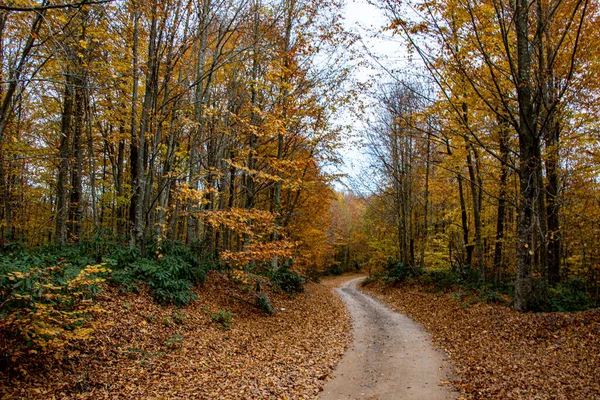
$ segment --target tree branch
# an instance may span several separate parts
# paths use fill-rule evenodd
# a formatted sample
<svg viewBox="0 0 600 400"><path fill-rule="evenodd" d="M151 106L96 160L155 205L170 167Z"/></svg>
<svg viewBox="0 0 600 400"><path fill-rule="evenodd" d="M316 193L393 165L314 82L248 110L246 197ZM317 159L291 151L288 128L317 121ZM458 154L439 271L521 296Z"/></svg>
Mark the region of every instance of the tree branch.
<svg viewBox="0 0 600 400"><path fill-rule="evenodd" d="M45 5L30 7L22 7L6 5L0 4L0 10L4 11L21 12L28 12L43 11L53 9L73 8L77 8L86 5L91 5L109 3L115 0L83 0L76 3L65 4Z"/></svg>

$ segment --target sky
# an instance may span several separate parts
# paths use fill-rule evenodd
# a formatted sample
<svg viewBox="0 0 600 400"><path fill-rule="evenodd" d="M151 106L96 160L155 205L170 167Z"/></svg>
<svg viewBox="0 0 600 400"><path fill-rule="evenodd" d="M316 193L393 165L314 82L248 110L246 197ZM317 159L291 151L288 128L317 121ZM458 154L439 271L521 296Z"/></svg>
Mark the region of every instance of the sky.
<svg viewBox="0 0 600 400"><path fill-rule="evenodd" d="M406 60L405 53L397 38L392 38L390 34L382 31L388 22L383 12L377 7L364 0L346 0L344 16L346 29L359 35L362 39L358 45L359 50L367 62L367 65L355 68L353 72L353 78L363 83L369 83L376 85L383 82L390 81L390 77L384 72L384 68L391 70L396 68ZM355 187L370 166L364 150L359 144L361 132L365 129L364 118L358 119L347 113L342 116L343 124L351 124L353 136L352 140L346 141L341 153L343 157L343 164L339 170L348 176L335 186L337 190L360 190ZM360 98L368 106L373 106L374 100L364 93Z"/></svg>

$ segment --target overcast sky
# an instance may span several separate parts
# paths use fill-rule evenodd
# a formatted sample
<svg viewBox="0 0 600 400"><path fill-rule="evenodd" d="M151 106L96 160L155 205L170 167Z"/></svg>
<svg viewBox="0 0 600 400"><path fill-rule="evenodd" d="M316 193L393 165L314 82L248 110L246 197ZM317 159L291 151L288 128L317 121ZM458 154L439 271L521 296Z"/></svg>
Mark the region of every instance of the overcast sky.
<svg viewBox="0 0 600 400"><path fill-rule="evenodd" d="M345 13L344 13L346 29L358 34L361 38L361 42L357 45L368 65L353 69L354 78L359 81L375 85L391 80L382 67L391 70L398 67L405 59L401 44L389 34L382 32L388 22L382 11L377 7L370 4L365 0L346 0ZM365 156L365 149L361 148L357 143L360 138L360 134L364 127L364 121L346 115L344 123L351 123L355 137L353 141L346 141L346 147L343 151L344 163L341 169L342 173L348 174L345 184L352 186L350 181L359 179L360 172L368 167L368 161ZM374 101L365 94L361 99L369 105ZM336 185L337 190L345 190L344 185Z"/></svg>

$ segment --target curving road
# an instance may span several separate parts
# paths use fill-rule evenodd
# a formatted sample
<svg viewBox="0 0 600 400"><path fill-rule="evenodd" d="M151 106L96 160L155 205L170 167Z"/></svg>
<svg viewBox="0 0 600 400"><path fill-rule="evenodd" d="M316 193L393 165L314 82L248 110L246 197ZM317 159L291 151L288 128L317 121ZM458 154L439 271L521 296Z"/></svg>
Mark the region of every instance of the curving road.
<svg viewBox="0 0 600 400"><path fill-rule="evenodd" d="M449 373L444 364L444 355L434 346L428 333L420 326L404 315L392 311L375 299L359 291L356 286L364 277L348 281L336 290L346 305L352 317L354 341L334 372L335 378L327 383L318 399L325 400L358 399L377 399L386 400L417 399L424 400L455 399L459 396L447 385L441 385L440 381L449 381Z"/></svg>

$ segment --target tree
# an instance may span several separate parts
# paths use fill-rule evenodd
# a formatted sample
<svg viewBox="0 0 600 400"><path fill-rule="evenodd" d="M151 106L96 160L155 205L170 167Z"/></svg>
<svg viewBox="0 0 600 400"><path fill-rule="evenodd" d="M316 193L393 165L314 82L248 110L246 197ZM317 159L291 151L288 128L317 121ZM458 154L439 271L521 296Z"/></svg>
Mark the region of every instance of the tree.
<svg viewBox="0 0 600 400"><path fill-rule="evenodd" d="M513 4L497 0L482 3L443 1L416 3L415 8L422 20L412 23L404 20L400 5L392 1L382 2L392 21L392 29L404 35L425 63L450 108L458 115L464 112L459 99L466 88L479 106L511 125L518 139L518 165L519 185L515 290L515 307L520 310L528 310L535 300L537 288L543 290L547 286L549 253L556 274L556 256L560 236L555 218L557 204L556 197L556 166L561 163L556 158L557 112L565 106L564 100L577 82L574 76L575 65L582 54L578 52L580 36L585 29L589 3L585 1L559 2L536 2L534 9L524 0ZM488 144L464 117L463 126L471 140L501 163L503 158ZM542 145L544 137L550 153L547 169L549 173L547 192L543 183L542 162ZM548 222L545 197L551 199L552 251L548 252ZM420 39L434 35L436 45L432 47ZM539 271L541 278L538 283L534 277ZM546 295L540 293L543 302Z"/></svg>

